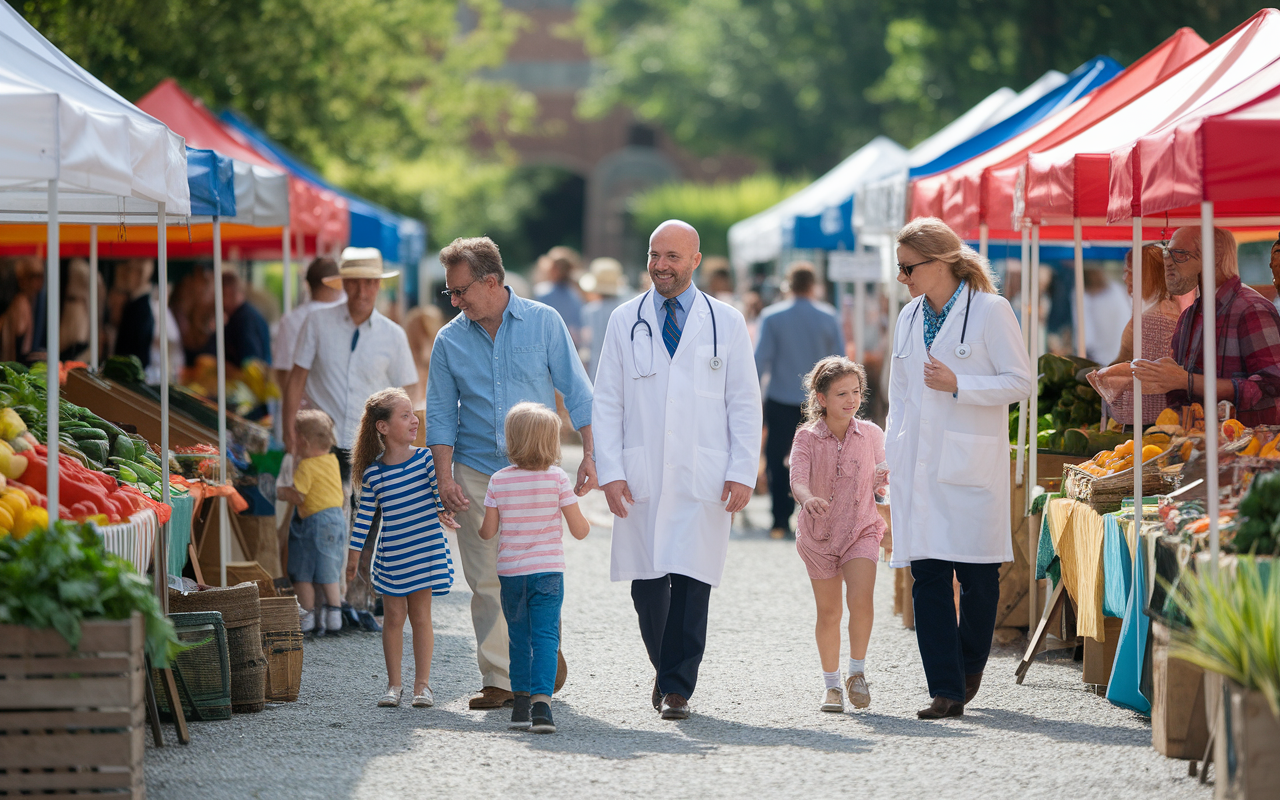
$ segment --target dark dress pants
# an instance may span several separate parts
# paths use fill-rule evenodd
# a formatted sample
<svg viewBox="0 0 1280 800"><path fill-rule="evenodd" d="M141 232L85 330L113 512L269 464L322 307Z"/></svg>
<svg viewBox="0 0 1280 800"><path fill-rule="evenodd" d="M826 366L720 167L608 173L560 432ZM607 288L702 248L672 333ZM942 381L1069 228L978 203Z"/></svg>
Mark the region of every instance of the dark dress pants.
<svg viewBox="0 0 1280 800"><path fill-rule="evenodd" d="M914 584L912 595L918 644L931 698L941 696L957 702L964 702L966 690L965 676L983 672L991 649L999 597L999 563L977 564L934 559L924 559L910 562ZM954 595L953 574L961 584L959 619L958 623Z"/></svg>
<svg viewBox="0 0 1280 800"><path fill-rule="evenodd" d="M711 585L680 574L671 574L659 578L632 581L631 592L634 606L638 615L641 634L651 662L657 673L658 685L662 693L676 693L687 699L692 696L705 647Z"/></svg>
<svg viewBox="0 0 1280 800"><path fill-rule="evenodd" d="M793 406L766 399L764 406L764 421L768 431L765 449L766 465L766 475L771 497L773 520L772 527L790 531L790 519L795 509L795 502L790 490L790 476L786 461L790 453L796 431L802 419L802 410L800 406Z"/></svg>

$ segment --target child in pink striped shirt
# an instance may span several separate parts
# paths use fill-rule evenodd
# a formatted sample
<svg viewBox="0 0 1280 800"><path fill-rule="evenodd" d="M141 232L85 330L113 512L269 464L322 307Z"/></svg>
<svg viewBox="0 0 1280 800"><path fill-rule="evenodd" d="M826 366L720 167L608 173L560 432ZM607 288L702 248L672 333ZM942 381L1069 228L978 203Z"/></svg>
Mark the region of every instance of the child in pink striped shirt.
<svg viewBox="0 0 1280 800"><path fill-rule="evenodd" d="M560 458L560 418L554 411L538 403L524 402L512 407L505 419L505 435L508 457L513 465L492 475L484 501L486 512L479 534L485 541L499 535L497 570L501 586L501 604L508 625L511 687L515 696L510 729L552 734L556 730L549 705L557 671L564 565L561 516L568 524L570 533L579 541L587 536L591 527L582 514L569 476L557 464Z"/></svg>

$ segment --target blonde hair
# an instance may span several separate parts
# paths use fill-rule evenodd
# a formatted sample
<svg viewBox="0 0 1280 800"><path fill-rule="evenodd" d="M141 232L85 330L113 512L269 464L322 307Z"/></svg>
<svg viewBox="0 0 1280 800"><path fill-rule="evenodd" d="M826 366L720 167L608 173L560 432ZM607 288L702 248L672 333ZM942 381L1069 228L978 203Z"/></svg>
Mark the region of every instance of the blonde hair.
<svg viewBox="0 0 1280 800"><path fill-rule="evenodd" d="M864 367L843 356L829 356L820 360L803 379L803 387L807 393L803 409L806 424L811 425L824 418L826 412L818 398L819 394L825 395L836 380L852 375L858 378L862 396L864 401L868 390L866 373Z"/></svg>
<svg viewBox="0 0 1280 800"><path fill-rule="evenodd" d="M396 387L382 390L370 396L366 401L357 433L356 440L351 452L352 482L357 496L362 485L364 471L385 451L385 442L383 436L377 429L377 423L389 420L394 409L399 402L410 403L410 398L403 389Z"/></svg>
<svg viewBox="0 0 1280 800"><path fill-rule="evenodd" d="M297 434L304 440L311 444L326 448L332 448L336 443L333 420L325 413L317 409L305 409L298 412L295 427Z"/></svg>
<svg viewBox="0 0 1280 800"><path fill-rule="evenodd" d="M900 230L897 237L897 243L911 247L927 259L939 261L948 264L954 277L966 282L976 290L987 293L998 294L988 261L963 242L959 236L945 223L939 219L931 217L914 219Z"/></svg>
<svg viewBox="0 0 1280 800"><path fill-rule="evenodd" d="M531 471L543 471L560 461L560 435L561 421L557 413L546 406L533 402L522 402L512 407L506 416L504 428L508 459L517 467Z"/></svg>

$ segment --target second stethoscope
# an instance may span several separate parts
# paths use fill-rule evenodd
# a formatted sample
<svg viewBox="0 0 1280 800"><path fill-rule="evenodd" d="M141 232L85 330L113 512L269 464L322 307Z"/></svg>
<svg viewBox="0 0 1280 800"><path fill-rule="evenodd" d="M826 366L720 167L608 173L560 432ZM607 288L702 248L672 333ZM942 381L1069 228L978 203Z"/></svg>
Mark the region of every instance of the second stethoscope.
<svg viewBox="0 0 1280 800"><path fill-rule="evenodd" d="M968 290L960 340L954 351L956 357L962 359L968 358L972 352L971 346L965 342L970 307L972 299L973 289L971 285ZM920 302L913 311L908 325L908 329L905 335L906 345L912 349L902 352L895 353L895 358L905 358L913 352L913 341L911 335L913 325L923 303L927 302L927 298L921 297Z"/></svg>
<svg viewBox="0 0 1280 800"><path fill-rule="evenodd" d="M651 324L642 317L642 312L652 290L646 292L637 308L637 318L630 331L630 338L632 343L633 359L636 369L635 378L643 378L655 375L653 355L653 338ZM639 360L636 356L636 329L643 325L649 342L649 366L647 372L640 370ZM718 333L714 309L706 293L699 291L706 301L710 313L713 333L713 355L709 362L710 368L714 370L722 369L723 361L718 355Z"/></svg>

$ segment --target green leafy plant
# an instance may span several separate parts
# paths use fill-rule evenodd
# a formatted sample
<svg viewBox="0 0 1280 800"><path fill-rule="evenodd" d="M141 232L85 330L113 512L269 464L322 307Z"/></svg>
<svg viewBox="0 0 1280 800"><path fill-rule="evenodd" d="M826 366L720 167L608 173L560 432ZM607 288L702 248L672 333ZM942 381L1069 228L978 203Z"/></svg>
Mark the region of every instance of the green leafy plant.
<svg viewBox="0 0 1280 800"><path fill-rule="evenodd" d="M167 667L170 659L186 648L177 638L173 625L163 613L149 583L134 572L130 563L106 551L92 526L59 521L47 530L36 531L21 539L6 537L0 540L0 623L57 630L75 650L81 638L81 621L88 619L124 620L136 611L143 615L146 629L146 649L154 667Z"/></svg>
<svg viewBox="0 0 1280 800"><path fill-rule="evenodd" d="M1217 575L1197 574L1183 577L1172 599L1190 623L1190 629L1175 629L1172 633L1171 655L1228 677L1245 688L1262 692L1275 716L1280 719L1280 569L1271 562L1260 562L1251 556L1241 556L1234 570L1220 569Z"/></svg>
<svg viewBox="0 0 1280 800"><path fill-rule="evenodd" d="M1280 550L1280 473L1270 472L1258 475L1251 484L1248 492L1241 502L1239 509L1241 521L1232 541L1233 546L1237 552L1251 552L1263 555L1273 554Z"/></svg>

